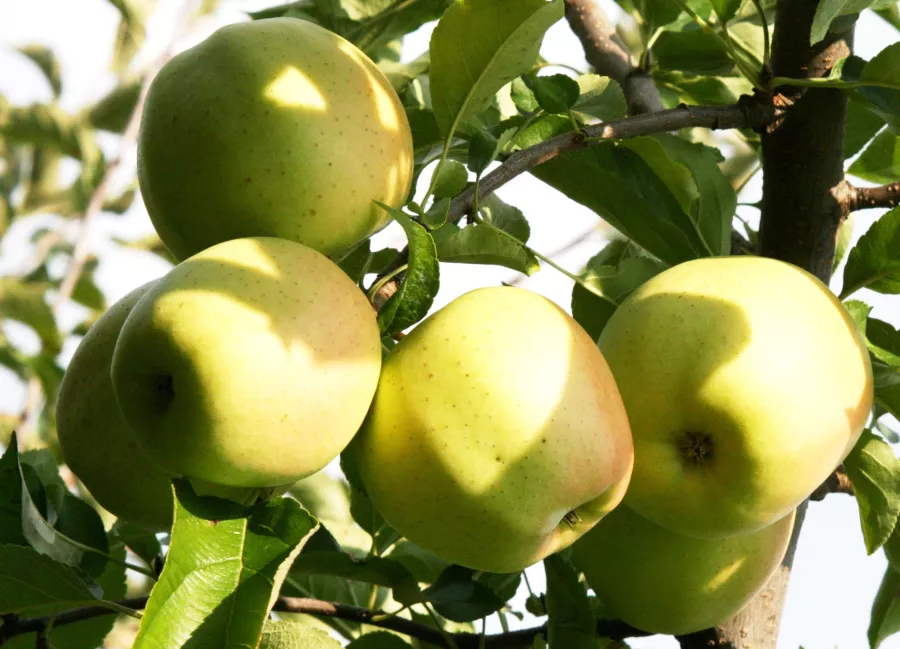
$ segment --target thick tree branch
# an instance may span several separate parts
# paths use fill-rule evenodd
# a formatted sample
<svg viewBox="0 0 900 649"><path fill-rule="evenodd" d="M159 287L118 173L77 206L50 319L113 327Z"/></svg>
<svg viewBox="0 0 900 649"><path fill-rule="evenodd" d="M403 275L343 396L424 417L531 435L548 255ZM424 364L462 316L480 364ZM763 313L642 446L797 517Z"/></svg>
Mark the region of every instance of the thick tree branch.
<svg viewBox="0 0 900 649"><path fill-rule="evenodd" d="M579 131L571 131L513 153L507 157L501 165L482 179L479 184L479 202L483 200L502 186L523 173L560 155L589 147L608 140L626 139L696 127L712 129L762 128L780 118L781 111L776 105L758 96L744 96L737 104L726 106L692 106L682 105L672 109L639 115L585 127ZM475 188L473 184L451 201L447 222L458 222L474 208ZM402 278L398 276L381 286L375 297L375 303L379 308L396 290ZM385 276L408 261L408 249L404 249L378 279Z"/></svg>
<svg viewBox="0 0 900 649"><path fill-rule="evenodd" d="M279 597L272 609L277 612L307 614L322 617L339 618L401 633L439 647L449 647L443 635L435 628L396 616L389 616L382 611L374 611L342 603L309 598L289 597ZM534 638L540 634L546 634L546 625L510 632L485 636L483 646L481 634L465 633L450 634L457 649L476 649L480 647L499 649L530 647ZM0 626L0 646L12 638L20 635L44 631L51 622L51 617L21 619L14 615L3 616ZM52 621L54 628L115 613L112 609L100 606L75 609L58 614ZM645 636L649 634L614 620L600 620L597 625L597 632L600 636L616 639ZM141 611L146 605L149 597L139 597L118 601L119 606Z"/></svg>
<svg viewBox="0 0 900 649"><path fill-rule="evenodd" d="M774 102L783 109L782 118L769 124L762 134L763 192L757 254L790 262L811 272L827 283L832 271L837 229L846 212L835 194L843 182L843 146L847 104L846 97L838 90L779 87ZM798 509L790 545L781 566L764 588L735 618L715 629L678 639L683 649L699 649L703 647L774 649L777 643L778 631L794 556L808 504L806 500ZM817 4L814 0L778 0L772 47L771 69L774 76L794 78L826 76L833 63L851 54L852 32L828 34L825 40L811 47L809 35Z"/></svg>
<svg viewBox="0 0 900 649"><path fill-rule="evenodd" d="M856 187L845 180L839 184L835 191L835 196L839 203L845 216L853 212L865 209L882 208L892 208L900 205L900 182L874 187Z"/></svg>
<svg viewBox="0 0 900 649"><path fill-rule="evenodd" d="M648 72L634 65L631 55L626 47L617 36L614 27L608 20L597 0L565 0L565 15L571 29L580 40L587 60L598 74L609 77L619 83L625 96L629 114L633 115L664 110L664 106L657 88Z"/></svg>

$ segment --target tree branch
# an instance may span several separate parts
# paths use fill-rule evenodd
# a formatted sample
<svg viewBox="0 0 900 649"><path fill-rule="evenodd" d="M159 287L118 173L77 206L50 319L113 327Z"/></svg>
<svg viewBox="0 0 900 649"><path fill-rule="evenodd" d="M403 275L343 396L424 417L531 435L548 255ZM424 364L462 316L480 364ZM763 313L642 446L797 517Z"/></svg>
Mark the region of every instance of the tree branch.
<svg viewBox="0 0 900 649"><path fill-rule="evenodd" d="M598 74L612 78L622 87L627 103L628 113L632 115L664 110L664 105L651 76L645 71L635 65L627 48L618 37L613 26L607 19L597 0L565 0L565 15L571 29L580 40L587 60Z"/></svg>
<svg viewBox="0 0 900 649"><path fill-rule="evenodd" d="M712 130L745 128L760 129L780 118L781 110L775 104L759 96L743 96L738 103L728 106L693 106L681 105L676 108L639 115L585 127L578 131L567 132L511 154L493 171L481 179L479 186L479 202L513 179L525 172L560 155L589 147L608 140L626 139L696 127L707 128ZM452 200L446 221L456 223L474 208L475 188L473 184ZM397 289L402 278L398 275L379 289L375 297L375 304L380 307ZM393 262L378 278L381 279L408 261L408 249L404 249Z"/></svg>
<svg viewBox="0 0 900 649"><path fill-rule="evenodd" d="M299 613L347 620L401 633L439 647L449 647L443 635L435 628L403 618L342 603L299 597L280 597L276 601L272 611L290 613ZM3 616L0 628L0 646L12 638L20 635L44 631L52 620L54 628L116 613L108 607L94 606L70 610L51 617L21 619L14 615ZM504 649L520 647L531 647L533 639L540 634L546 635L546 625L504 633L487 635L482 646L482 635L473 633L456 633L450 635L457 649L477 649L481 647L492 649ZM602 637L618 639L651 635L620 622L613 620L600 620L597 625L597 634ZM121 600L116 603L123 607L139 610L145 607L149 598L145 596Z"/></svg>
<svg viewBox="0 0 900 649"><path fill-rule="evenodd" d="M882 208L892 208L900 205L900 181L876 187L856 187L845 180L835 190L836 197L841 206L845 216L853 212L865 209Z"/></svg>
<svg viewBox="0 0 900 649"><path fill-rule="evenodd" d="M827 480L821 485L810 495L809 500L814 501L822 501L828 494L835 493L854 495L854 491L853 486L843 466L841 466L829 476Z"/></svg>

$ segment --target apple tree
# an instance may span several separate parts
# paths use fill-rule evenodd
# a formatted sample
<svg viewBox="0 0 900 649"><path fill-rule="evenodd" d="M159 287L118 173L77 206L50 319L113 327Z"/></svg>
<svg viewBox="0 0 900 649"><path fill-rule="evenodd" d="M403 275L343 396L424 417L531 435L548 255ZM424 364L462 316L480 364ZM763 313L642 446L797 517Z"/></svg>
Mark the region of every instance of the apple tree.
<svg viewBox="0 0 900 649"><path fill-rule="evenodd" d="M45 77L53 99L25 106L0 98L0 244L5 255L0 294L0 331L0 365L26 389L21 411L0 417L0 646L90 649L100 646L409 649L414 647L610 649L653 634L674 635L681 647L774 648L797 544L809 502L854 496L867 553L884 550L889 565L873 601L868 636L872 649L900 630L900 437L900 332L873 316L860 291L900 294L900 41L867 60L853 53L859 15L869 13L900 31L897 0L617 0L615 8L595 0L299 0L252 11L183 55L177 38L149 63L139 58L153 2L113 0L118 16L112 91L75 114L60 107L61 68L53 50L37 44L18 49ZM652 483L674 492L665 463L647 460L646 427L669 416L664 397L695 398L670 359L716 370L746 346L749 366L674 445L713 488L689 490L673 515L655 517ZM586 208L617 232L581 269L533 247L526 215L494 193L525 173ZM99 216L145 207L160 236L104 246L158 255L171 269L111 306L97 284L93 227ZM519 274L554 273L574 286L563 306L519 289L473 284L467 295L435 311L441 272L455 263L502 267ZM577 36L590 68L579 70L540 55L544 35L557 22ZM179 32L201 27L222 9L209 1L183 4ZM758 176L762 181L758 228L737 216L739 198ZM851 249L853 214L874 207L885 211ZM734 402L746 418L714 434L703 427ZM433 26L427 53L403 57L404 37ZM534 444L510 461L501 445L524 431ZM406 246L386 247L377 233L390 222ZM746 481L734 492L709 479L712 470ZM534 590L524 570L540 563L547 586ZM70 362L62 347L81 342ZM293 353L295 337L313 352ZM525 587L524 608L512 600Z"/></svg>

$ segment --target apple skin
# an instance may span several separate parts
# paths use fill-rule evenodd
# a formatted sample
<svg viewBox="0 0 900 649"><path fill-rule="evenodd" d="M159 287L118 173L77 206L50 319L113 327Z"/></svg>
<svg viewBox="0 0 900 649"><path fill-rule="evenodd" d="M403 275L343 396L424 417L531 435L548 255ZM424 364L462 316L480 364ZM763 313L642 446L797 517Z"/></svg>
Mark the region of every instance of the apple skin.
<svg viewBox="0 0 900 649"><path fill-rule="evenodd" d="M603 604L605 613L649 633L679 635L691 633L717 625L731 618L762 588L780 564L789 544L795 517L794 511L760 531L721 539L700 539L683 536L656 525L621 504L572 546L572 562L580 570Z"/></svg>
<svg viewBox="0 0 900 649"><path fill-rule="evenodd" d="M411 131L401 102L385 76L367 56L343 38L315 24L295 18L274 18L224 26L198 45L174 57L164 66L149 88L138 141L138 175L142 195L152 221L163 242L179 260L225 240L253 236L271 236L296 241L329 255L344 251L388 224L389 218L372 200L400 208L411 186L413 158Z"/></svg>
<svg viewBox="0 0 900 649"><path fill-rule="evenodd" d="M763 529L796 508L843 460L859 438L873 404L873 377L864 341L843 306L820 280L793 265L756 256L696 259L668 269L641 286L614 312L598 341L614 375L629 416L635 444L635 472L624 503L660 526L686 535L706 538L723 537Z"/></svg>
<svg viewBox="0 0 900 649"><path fill-rule="evenodd" d="M58 439L65 462L99 504L113 514L154 531L162 531L171 528L173 509L171 477L147 459L122 417L115 399L110 373L114 348L124 322L136 303L154 283L150 282L132 291L109 308L87 332L73 355L60 385L56 408Z"/></svg>
<svg viewBox="0 0 900 649"><path fill-rule="evenodd" d="M628 422L618 392L603 358L586 332L565 312L543 296L513 287L480 288L459 297L421 323L388 354L369 417L351 447L362 481L376 509L405 537L444 559L473 569L501 573L518 571L567 546L620 502L632 471L633 454Z"/></svg>
<svg viewBox="0 0 900 649"><path fill-rule="evenodd" d="M238 488L283 487L324 467L344 449L361 425L376 389L381 363L381 347L375 312L353 281L335 264L316 251L295 242L265 237L231 240L201 252L176 266L141 298L126 321L113 355L112 376L116 398L124 417L149 457L175 475L205 485Z"/></svg>

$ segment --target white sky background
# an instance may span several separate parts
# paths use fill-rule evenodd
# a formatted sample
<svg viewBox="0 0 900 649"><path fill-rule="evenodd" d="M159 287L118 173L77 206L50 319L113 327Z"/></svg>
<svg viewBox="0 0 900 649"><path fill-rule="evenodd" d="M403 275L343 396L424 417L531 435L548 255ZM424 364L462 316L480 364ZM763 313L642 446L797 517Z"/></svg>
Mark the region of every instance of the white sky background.
<svg viewBox="0 0 900 649"><path fill-rule="evenodd" d="M855 649L865 647L870 606L887 564L881 551L867 558L853 498L833 495L826 502L811 504L800 541L783 621L779 649ZM18 45L41 43L52 47L62 63L64 89L61 102L64 110L75 111L106 93L116 79L107 69L119 14L104 0L0 0L0 91L14 106L51 99L51 91L31 63L11 50ZM567 248L555 261L575 272L602 247L607 231L594 214L527 175L510 182L498 192L501 198L523 210L532 227L531 246L546 254ZM162 275L169 266L152 255L127 250L110 243L111 236L136 239L153 231L139 199L125 216L100 216L91 234L92 249L103 259L95 278L111 304L140 284ZM440 292L435 309L476 286L497 284L520 276L502 268L443 263ZM548 60L587 69L580 45L562 20L548 32L541 52ZM34 227L53 219L50 215L37 217L5 238L0 253L0 274L14 271L27 262L27 237ZM898 36L875 16L866 13L857 26L857 54L869 59ZM149 24L149 44L138 64L150 60L169 39L181 0L161 0L159 10ZM519 284L547 296L568 310L572 282L546 265L543 271ZM193 44L220 25L244 19L242 11L278 3L226 0L214 18L178 44L178 50ZM0 367L0 412L19 412L25 391ZM889 298L865 291L856 296L876 305L873 315L900 326L900 297ZM403 58L411 59L427 49L431 25L406 38ZM638 649L677 648L674 639L659 637L628 641ZM860 212L854 227L854 240L867 230L880 211ZM37 346L29 331L11 324L4 328L9 337ZM403 236L390 228L377 236L377 244L401 246ZM83 313L75 306L61 313L63 328L73 327ZM757 176L741 196L742 203L759 199L760 181ZM540 566L528 570L535 590L544 588ZM121 174L124 180L133 177L133 150ZM883 649L900 649L900 635L882 644ZM753 223L759 219L755 210L744 208L742 215ZM69 341L62 355L68 360L77 341ZM103 142L114 152L117 138L108 137ZM607 1L611 15L620 15L611 1ZM499 630L494 619L487 630ZM519 627L535 623L527 618Z"/></svg>

